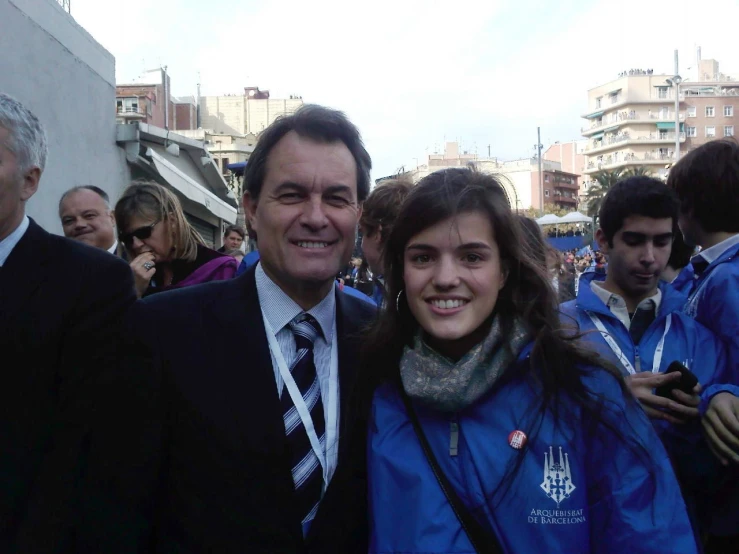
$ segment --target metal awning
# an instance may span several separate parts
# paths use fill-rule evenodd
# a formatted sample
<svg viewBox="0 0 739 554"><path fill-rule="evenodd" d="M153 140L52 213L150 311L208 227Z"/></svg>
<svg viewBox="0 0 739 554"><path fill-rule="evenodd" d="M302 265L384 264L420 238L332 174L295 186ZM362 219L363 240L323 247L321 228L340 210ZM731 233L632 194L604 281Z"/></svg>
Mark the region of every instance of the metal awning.
<svg viewBox="0 0 739 554"><path fill-rule="evenodd" d="M163 156L156 152L151 148L147 148L146 155L151 158L157 171L166 182L189 199L203 206L216 216L232 224L236 222L237 212L233 207L224 202L212 193L204 188L189 176L177 168Z"/></svg>
<svg viewBox="0 0 739 554"><path fill-rule="evenodd" d="M592 139L597 140L602 139L604 135L604 131L600 131L602 132L595 133L595 134L591 136Z"/></svg>
<svg viewBox="0 0 739 554"><path fill-rule="evenodd" d="M586 119L594 119L599 117L603 115L604 113L604 111L599 111L585 116Z"/></svg>
<svg viewBox="0 0 739 554"><path fill-rule="evenodd" d="M614 130L618 129L619 125L616 125L609 127L603 130L603 133L609 132Z"/></svg>
<svg viewBox="0 0 739 554"><path fill-rule="evenodd" d="M657 129L662 130L674 130L675 126L675 122L657 122L656 125L657 125ZM680 123L680 130L683 131L684 127L684 123Z"/></svg>

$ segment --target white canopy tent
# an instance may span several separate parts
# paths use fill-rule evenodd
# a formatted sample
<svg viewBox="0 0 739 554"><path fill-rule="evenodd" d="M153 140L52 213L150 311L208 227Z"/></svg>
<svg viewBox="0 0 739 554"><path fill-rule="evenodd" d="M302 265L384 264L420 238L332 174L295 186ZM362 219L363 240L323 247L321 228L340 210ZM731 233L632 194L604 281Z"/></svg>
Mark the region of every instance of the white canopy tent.
<svg viewBox="0 0 739 554"><path fill-rule="evenodd" d="M587 216L576 211L577 212L572 212L560 218L558 222L561 223L593 223L593 218Z"/></svg>
<svg viewBox="0 0 739 554"><path fill-rule="evenodd" d="M537 224L542 225L554 225L558 224L562 222L562 218L559 217L553 214L548 214L541 217L536 220Z"/></svg>

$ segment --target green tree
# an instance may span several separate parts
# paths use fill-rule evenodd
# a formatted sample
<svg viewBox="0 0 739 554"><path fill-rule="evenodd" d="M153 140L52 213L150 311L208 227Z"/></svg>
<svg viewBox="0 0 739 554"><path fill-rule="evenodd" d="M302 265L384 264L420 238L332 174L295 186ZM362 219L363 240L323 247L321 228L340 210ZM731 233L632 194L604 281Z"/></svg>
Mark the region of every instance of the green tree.
<svg viewBox="0 0 739 554"><path fill-rule="evenodd" d="M594 181L590 186L586 194L587 210L587 215L594 218L594 225L597 225L597 219L603 200L610 189L614 185L625 176L623 170L617 169L612 171L604 170L595 173L593 177Z"/></svg>

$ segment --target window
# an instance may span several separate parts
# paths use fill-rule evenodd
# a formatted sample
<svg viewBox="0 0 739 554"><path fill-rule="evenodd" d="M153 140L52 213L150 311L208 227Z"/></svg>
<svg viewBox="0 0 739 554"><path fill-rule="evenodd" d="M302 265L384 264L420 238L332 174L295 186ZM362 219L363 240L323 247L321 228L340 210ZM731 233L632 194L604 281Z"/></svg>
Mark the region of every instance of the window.
<svg viewBox="0 0 739 554"><path fill-rule="evenodd" d="M544 175L544 180L545 182L549 182L549 175L547 174Z"/></svg>
<svg viewBox="0 0 739 554"><path fill-rule="evenodd" d="M686 136L689 138L693 138L697 137L697 128L694 126L687 126L686 129Z"/></svg>
<svg viewBox="0 0 739 554"><path fill-rule="evenodd" d="M715 133L715 126L706 126L705 129L705 135L707 138L711 138L716 136Z"/></svg>
<svg viewBox="0 0 739 554"><path fill-rule="evenodd" d="M602 102L602 97L598 97L595 101L595 108L597 109L601 108Z"/></svg>
<svg viewBox="0 0 739 554"><path fill-rule="evenodd" d="M730 105L723 107L724 115L726 117L733 117L734 113L734 106Z"/></svg>
<svg viewBox="0 0 739 554"><path fill-rule="evenodd" d="M724 137L733 137L734 135L734 127L733 125L731 126L724 126Z"/></svg>
<svg viewBox="0 0 739 554"><path fill-rule="evenodd" d="M705 111L705 116L708 117L714 117L715 115L715 110L713 106L706 106Z"/></svg>
<svg viewBox="0 0 739 554"><path fill-rule="evenodd" d="M225 173L228 169L228 167L227 167L229 164L230 163L229 158L222 158L222 172Z"/></svg>
<svg viewBox="0 0 739 554"><path fill-rule="evenodd" d="M696 117L697 115L697 110L695 106L692 106L687 108L687 117Z"/></svg>
<svg viewBox="0 0 739 554"><path fill-rule="evenodd" d="M544 193L545 197L549 197L550 196L550 192L549 189L545 189Z"/></svg>
<svg viewBox="0 0 739 554"><path fill-rule="evenodd" d="M668 97L668 87L658 87L658 98L663 99L667 99Z"/></svg>

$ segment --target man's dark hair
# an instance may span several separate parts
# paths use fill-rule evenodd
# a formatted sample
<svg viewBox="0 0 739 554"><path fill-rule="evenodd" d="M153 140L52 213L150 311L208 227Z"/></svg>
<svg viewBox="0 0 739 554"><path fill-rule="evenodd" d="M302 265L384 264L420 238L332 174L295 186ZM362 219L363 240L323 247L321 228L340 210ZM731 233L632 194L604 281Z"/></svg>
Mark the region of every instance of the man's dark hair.
<svg viewBox="0 0 739 554"><path fill-rule="evenodd" d="M110 199L108 194L102 189L94 185L79 185L81 186L76 186L66 191L61 197L59 203L59 212L61 213L62 204L65 198L69 195L73 193L77 192L81 190L89 190L95 193L103 199L107 207L110 209Z"/></svg>
<svg viewBox="0 0 739 554"><path fill-rule="evenodd" d="M676 191L681 204L681 211L692 216L704 231L711 233L718 232L739 232L739 145L736 140L722 139L711 141L691 151L682 158L670 169L667 184Z"/></svg>
<svg viewBox="0 0 739 554"><path fill-rule="evenodd" d="M680 230L677 225L673 234L673 239L671 253L667 265L676 270L682 269L688 265L692 256L695 251L695 247L686 243Z"/></svg>
<svg viewBox="0 0 739 554"><path fill-rule="evenodd" d="M357 165L357 193L359 202L363 202L369 194L371 159L363 144L359 131L349 120L343 112L321 106L307 104L298 109L294 114L279 117L261 133L254 151L249 158L244 175L245 190L255 199L259 198L264 180L268 155L278 142L290 131L295 131L299 136L323 143L343 142L351 153Z"/></svg>
<svg viewBox="0 0 739 554"><path fill-rule="evenodd" d="M604 199L599 212L599 223L609 245L613 247L613 237L622 227L625 219L631 216L643 216L656 219L671 218L674 225L677 221L679 204L676 194L662 182L654 178L643 176L635 176L621 180L611 187Z"/></svg>
<svg viewBox="0 0 739 554"><path fill-rule="evenodd" d="M379 229L381 234L380 238L382 245L387 240L395 220L405 199L411 190L413 185L410 181L399 179L389 179L376 186L364 202L362 215L360 219L360 225L364 227L366 236L371 238Z"/></svg>
<svg viewBox="0 0 739 554"><path fill-rule="evenodd" d="M230 233L234 232L241 236L242 240L244 240L246 236L246 231L241 226L235 225L229 225L225 230L222 237L227 238Z"/></svg>

